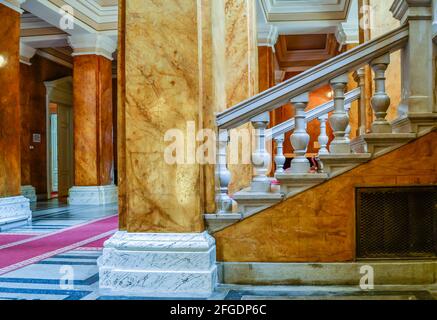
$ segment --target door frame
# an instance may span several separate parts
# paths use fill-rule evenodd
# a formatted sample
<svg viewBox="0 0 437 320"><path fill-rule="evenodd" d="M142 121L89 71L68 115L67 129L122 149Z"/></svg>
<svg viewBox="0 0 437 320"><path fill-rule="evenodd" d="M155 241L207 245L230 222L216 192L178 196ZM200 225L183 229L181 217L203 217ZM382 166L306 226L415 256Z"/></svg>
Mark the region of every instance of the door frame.
<svg viewBox="0 0 437 320"><path fill-rule="evenodd" d="M56 103L64 105L73 108L73 78L70 76L51 81L44 82L46 89L46 147L47 169L47 199L52 199L52 175L51 177L52 169L52 163L50 155L52 140L51 142L50 112L49 107L50 103ZM73 161L73 168L74 166L74 156L72 153Z"/></svg>

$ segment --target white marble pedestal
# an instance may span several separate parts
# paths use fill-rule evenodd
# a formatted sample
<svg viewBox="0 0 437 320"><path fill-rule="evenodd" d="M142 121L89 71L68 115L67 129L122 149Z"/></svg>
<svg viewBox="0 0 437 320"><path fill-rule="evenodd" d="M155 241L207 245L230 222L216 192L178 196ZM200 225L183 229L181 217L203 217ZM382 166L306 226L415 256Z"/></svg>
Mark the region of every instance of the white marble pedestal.
<svg viewBox="0 0 437 320"><path fill-rule="evenodd" d="M100 186L78 187L74 187L69 190L69 196L68 201L69 205L104 205L113 204L117 203L118 199L118 191L117 186L113 185L109 185L107 186Z"/></svg>
<svg viewBox="0 0 437 320"><path fill-rule="evenodd" d="M37 198L36 191L34 187L30 185L25 185L27 186L21 186L21 195L30 200L30 202L37 202Z"/></svg>
<svg viewBox="0 0 437 320"><path fill-rule="evenodd" d="M0 198L0 232L14 227L27 224L32 218L32 213L30 209L30 200L22 196L16 196L14 197Z"/></svg>
<svg viewBox="0 0 437 320"><path fill-rule="evenodd" d="M217 283L216 250L215 239L206 232L193 234L180 234L176 233L166 234L138 233L129 233L120 231L105 243L103 254L98 261L100 278L99 282L101 294L110 294L137 295L152 297L207 297L212 294Z"/></svg>

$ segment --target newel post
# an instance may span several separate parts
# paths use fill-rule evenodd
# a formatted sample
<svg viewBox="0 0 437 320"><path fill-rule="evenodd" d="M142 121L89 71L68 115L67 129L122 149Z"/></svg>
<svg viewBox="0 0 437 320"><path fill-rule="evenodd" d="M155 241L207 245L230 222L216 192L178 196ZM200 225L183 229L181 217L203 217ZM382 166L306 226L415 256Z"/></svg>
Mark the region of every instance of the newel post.
<svg viewBox="0 0 437 320"><path fill-rule="evenodd" d="M403 49L401 58L402 74L402 102L398 109L399 116L422 114L437 112L434 102L434 74L435 74L433 54L433 35L432 28L433 12L432 10L433 0L395 0L390 10L395 18L400 20L401 24L408 24L410 37L407 46Z"/></svg>

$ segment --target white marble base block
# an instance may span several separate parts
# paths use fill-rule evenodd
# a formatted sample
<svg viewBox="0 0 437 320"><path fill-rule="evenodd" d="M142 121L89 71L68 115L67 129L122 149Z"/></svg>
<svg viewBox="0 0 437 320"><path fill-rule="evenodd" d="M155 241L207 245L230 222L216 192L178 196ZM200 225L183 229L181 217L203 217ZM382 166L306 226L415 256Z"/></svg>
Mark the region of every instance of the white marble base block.
<svg viewBox="0 0 437 320"><path fill-rule="evenodd" d="M37 202L37 198L36 191L34 187L30 185L26 185L21 187L21 195L30 200L30 202Z"/></svg>
<svg viewBox="0 0 437 320"><path fill-rule="evenodd" d="M0 198L0 230L3 230L9 226L7 225L12 225L16 226L19 224L25 224L29 222L32 217L32 213L30 209L30 200L22 196L16 196L14 197Z"/></svg>
<svg viewBox="0 0 437 320"><path fill-rule="evenodd" d="M173 233L167 234L137 233L129 233L120 231L105 243L103 254L98 261L100 280L100 292L105 292L146 296L151 297L207 297L212 294L217 283L216 249L215 239L206 232L202 233L184 234Z"/></svg>
<svg viewBox="0 0 437 320"><path fill-rule="evenodd" d="M74 187L69 190L69 196L68 201L70 205L104 205L113 204L117 203L118 199L118 191L117 186L113 185L103 186L79 187Z"/></svg>

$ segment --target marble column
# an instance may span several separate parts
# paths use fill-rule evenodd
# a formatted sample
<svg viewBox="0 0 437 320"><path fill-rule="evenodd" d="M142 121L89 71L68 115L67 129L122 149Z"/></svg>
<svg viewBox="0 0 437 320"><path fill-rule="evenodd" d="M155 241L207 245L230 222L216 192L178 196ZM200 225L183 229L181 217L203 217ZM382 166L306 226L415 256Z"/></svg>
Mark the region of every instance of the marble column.
<svg viewBox="0 0 437 320"><path fill-rule="evenodd" d="M20 32L20 15L21 11L19 7L2 3L0 6L0 15L2 18L2 26L0 29L0 86L1 90L0 109L0 216L0 231L19 224L26 224L31 218L31 213L29 204L29 200L21 195L21 174L20 141L21 126L20 121L19 84L20 74L20 54L19 50Z"/></svg>
<svg viewBox="0 0 437 320"><path fill-rule="evenodd" d="M400 117L423 117L437 111L434 101L434 76L435 70L429 66L434 64L432 34L432 21L433 17L432 6L432 0L395 0L391 8L394 17L404 24L408 23L409 27L410 37L407 46L403 49L401 58L402 76L402 91L401 104L398 109L398 113Z"/></svg>
<svg viewBox="0 0 437 320"><path fill-rule="evenodd" d="M117 188L113 182L113 168L114 164L113 151L112 98L112 55L116 48L116 43L108 37L95 34L70 37L69 42L74 50L73 82L74 128L74 187L69 190L69 205L103 205L117 202Z"/></svg>
<svg viewBox="0 0 437 320"><path fill-rule="evenodd" d="M115 293L139 293L151 296L209 296L217 284L216 250L215 241L205 230L203 215L206 208L204 179L207 175L202 164L196 158L196 152L201 143L195 139L197 131L206 127L214 128L214 113L234 104L229 100L248 93L237 63L241 56L230 55L231 59L226 60L226 41L238 41L239 33L232 40L225 37L226 27L215 25L216 29L212 29L213 6L218 4L214 1L180 0L157 1L151 0L120 1L120 10L125 11L124 26L125 34L124 45L120 46L125 67L120 78L124 80L124 117L119 117L125 131L119 160L125 158L125 208L123 214L125 222L124 231L120 231L106 243L103 255L99 260L100 290ZM214 32L222 35L213 39ZM217 45L213 51L212 42ZM176 149L169 152L174 144Z"/></svg>

